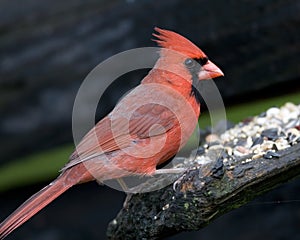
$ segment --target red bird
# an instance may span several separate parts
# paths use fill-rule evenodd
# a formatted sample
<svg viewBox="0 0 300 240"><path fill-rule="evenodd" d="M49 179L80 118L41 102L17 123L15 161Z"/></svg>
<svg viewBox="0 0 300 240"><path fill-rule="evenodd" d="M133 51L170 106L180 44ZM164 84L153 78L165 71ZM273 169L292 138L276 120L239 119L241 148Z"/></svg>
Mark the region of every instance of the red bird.
<svg viewBox="0 0 300 240"><path fill-rule="evenodd" d="M158 173L169 172L165 169L155 169L158 165L162 164L176 154L181 146L185 144L195 128L200 112L199 94L194 86L198 81L223 76L222 71L210 61L204 52L191 42L182 36L172 31L155 28L158 33L153 35L161 49L159 58L153 68L137 87L135 88L117 104L113 111L96 124L84 137L76 148L75 152L70 156L70 160L63 169L59 177L26 201L0 224L0 240L4 238L68 189L77 184L95 180L102 181L110 179L117 179L124 176L137 175L152 175Z"/></svg>

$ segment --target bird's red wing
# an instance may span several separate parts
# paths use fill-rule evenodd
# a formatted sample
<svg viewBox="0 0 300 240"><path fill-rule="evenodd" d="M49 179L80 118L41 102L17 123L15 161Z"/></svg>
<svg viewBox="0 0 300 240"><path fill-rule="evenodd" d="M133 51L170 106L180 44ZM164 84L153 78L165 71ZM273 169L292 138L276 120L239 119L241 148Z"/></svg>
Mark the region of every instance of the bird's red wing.
<svg viewBox="0 0 300 240"><path fill-rule="evenodd" d="M142 138L140 139L151 137L165 133L174 126L176 122L176 118L175 114L166 107L155 103L150 103L143 106L135 111L130 119L129 124L129 129L130 135L134 138Z"/></svg>
<svg viewBox="0 0 300 240"><path fill-rule="evenodd" d="M62 169L65 169L75 165L83 161L89 160L102 154L114 151L128 147L132 141L138 141L139 139L143 139L166 133L169 130L176 124L176 116L168 109L162 105L154 104L145 104L140 108L133 112L129 118L121 118L121 117L114 119L110 115L98 122L94 128L89 131L78 145L73 153L70 157L70 162Z"/></svg>
<svg viewBox="0 0 300 240"><path fill-rule="evenodd" d="M121 139L118 139L119 145L114 142L115 136L114 136L111 128L112 124L110 117L105 117L95 125L95 127L90 130L83 138L79 144L77 145L76 149L70 157L71 162L76 161L80 162L80 158L83 160L90 157L96 154L100 154L116 150L120 148ZM123 146L124 147L127 145Z"/></svg>

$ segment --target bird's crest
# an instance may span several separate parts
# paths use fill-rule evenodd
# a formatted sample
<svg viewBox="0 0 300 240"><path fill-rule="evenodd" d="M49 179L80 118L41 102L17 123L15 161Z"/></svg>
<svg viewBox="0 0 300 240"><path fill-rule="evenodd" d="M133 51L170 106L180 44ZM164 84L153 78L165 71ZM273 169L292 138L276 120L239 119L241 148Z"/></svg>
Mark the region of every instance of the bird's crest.
<svg viewBox="0 0 300 240"><path fill-rule="evenodd" d="M157 42L158 45L164 48L170 49L176 51L177 51L192 58L201 58L206 57L206 56L203 51L198 48L197 46L187 39L179 34L172 31L161 29L157 27L153 28L159 34L153 33L153 36L157 38L158 39L153 39L153 41Z"/></svg>

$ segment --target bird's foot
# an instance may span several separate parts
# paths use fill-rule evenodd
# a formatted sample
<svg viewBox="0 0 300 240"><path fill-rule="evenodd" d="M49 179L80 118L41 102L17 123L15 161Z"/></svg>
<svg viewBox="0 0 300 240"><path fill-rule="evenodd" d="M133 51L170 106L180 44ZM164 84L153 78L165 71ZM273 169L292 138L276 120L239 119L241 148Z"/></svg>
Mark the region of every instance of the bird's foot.
<svg viewBox="0 0 300 240"><path fill-rule="evenodd" d="M173 183L173 189L176 193L177 189L177 188L181 182L185 175L186 174L183 175L179 178Z"/></svg>

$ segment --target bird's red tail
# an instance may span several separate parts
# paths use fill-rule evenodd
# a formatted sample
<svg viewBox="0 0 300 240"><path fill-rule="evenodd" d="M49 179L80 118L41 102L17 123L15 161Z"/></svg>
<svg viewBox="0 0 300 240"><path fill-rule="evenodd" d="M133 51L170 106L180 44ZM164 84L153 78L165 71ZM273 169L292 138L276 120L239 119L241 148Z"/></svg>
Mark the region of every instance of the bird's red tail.
<svg viewBox="0 0 300 240"><path fill-rule="evenodd" d="M18 208L0 224L0 239L3 239L18 227L29 219L47 205L75 184L69 183L69 184L65 182L64 173L60 177L35 194L31 197Z"/></svg>

